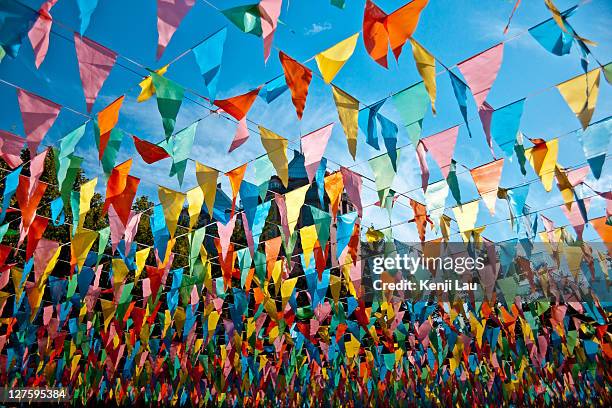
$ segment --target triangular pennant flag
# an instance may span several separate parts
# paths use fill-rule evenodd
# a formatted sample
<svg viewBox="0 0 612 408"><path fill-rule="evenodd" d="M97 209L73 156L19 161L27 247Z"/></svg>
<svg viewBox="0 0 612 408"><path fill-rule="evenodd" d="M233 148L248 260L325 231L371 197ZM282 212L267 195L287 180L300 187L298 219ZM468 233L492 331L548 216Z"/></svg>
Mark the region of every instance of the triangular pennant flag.
<svg viewBox="0 0 612 408"><path fill-rule="evenodd" d="M217 188L217 182L219 171L196 161L196 176L197 182L201 189L204 195L204 202L206 203L208 214L212 217Z"/></svg>
<svg viewBox="0 0 612 408"><path fill-rule="evenodd" d="M423 81L431 102L432 112L436 113L435 105L437 88L436 86L435 57L419 43L412 38L410 40L417 69Z"/></svg>
<svg viewBox="0 0 612 408"><path fill-rule="evenodd" d="M308 185L303 186L284 194L286 209L286 218L289 232L290 236L293 235L294 230L300 216L300 212L305 200L306 194L310 187L310 184L306 184Z"/></svg>
<svg viewBox="0 0 612 408"><path fill-rule="evenodd" d="M309 266L312 256L315 244L317 240L317 230L315 224L303 227L299 230L300 236L300 240L303 254L304 258L304 262L307 268Z"/></svg>
<svg viewBox="0 0 612 408"><path fill-rule="evenodd" d="M139 138L135 136L133 136L134 145L137 151L145 163L151 164L164 159L170 157L167 151L162 147Z"/></svg>
<svg viewBox="0 0 612 408"><path fill-rule="evenodd" d="M422 144L427 152L429 152L438 165L444 177L447 178L450 170L450 166L454 151L459 130L459 126L456 126L420 140L418 144Z"/></svg>
<svg viewBox="0 0 612 408"><path fill-rule="evenodd" d="M336 256L340 262L342 253L349 243L353 234L358 216L356 212L352 212L350 213L344 214L338 217L336 243L337 241Z"/></svg>
<svg viewBox="0 0 612 408"><path fill-rule="evenodd" d="M137 102L143 102L151 98L155 93L155 88L151 74L142 80L139 84L141 91L137 98ZM168 64L154 71L157 75L163 76L167 71L170 65Z"/></svg>
<svg viewBox="0 0 612 408"><path fill-rule="evenodd" d="M239 120L234 138L227 153L231 153L234 150L239 147L247 141L249 137L249 132L246 120L246 117Z"/></svg>
<svg viewBox="0 0 612 408"><path fill-rule="evenodd" d="M359 101L336 86L332 85L332 90L334 99L338 113L339 118L346 136L349 152L355 161L357 142L359 107Z"/></svg>
<svg viewBox="0 0 612 408"><path fill-rule="evenodd" d="M420 82L396 94L392 98L393 102L405 126L412 143L416 145L421 135L422 127L422 123L429 105L429 97L424 82Z"/></svg>
<svg viewBox="0 0 612 408"><path fill-rule="evenodd" d="M124 226L127 225L130 214L132 203L135 197L137 189L139 183L139 179L129 175L132 163L131 159L119 165L112 170L107 183L106 192L106 199L103 208L103 213L107 212L111 203Z"/></svg>
<svg viewBox="0 0 612 408"><path fill-rule="evenodd" d="M79 31L82 36L87 29L89 25L91 17L97 6L99 0L77 0L77 4L79 9L80 27Z"/></svg>
<svg viewBox="0 0 612 408"><path fill-rule="evenodd" d="M325 82L329 84L352 55L356 46L359 33L357 33L340 42L315 56L315 59L320 72Z"/></svg>
<svg viewBox="0 0 612 408"><path fill-rule="evenodd" d="M97 184L98 179L94 178L80 186L79 200L78 223L76 227L75 231L82 229L85 221L85 218L91 207L91 200L95 192L95 188Z"/></svg>
<svg viewBox="0 0 612 408"><path fill-rule="evenodd" d="M582 237L584 229L585 223L589 220L585 218L590 206L590 198L586 198L583 200L579 200L571 203L569 208L564 204L560 206L560 207L574 229L577 236L577 240L582 241ZM584 206L583 210L579 207ZM582 211L584 210L584 216Z"/></svg>
<svg viewBox="0 0 612 408"><path fill-rule="evenodd" d="M87 112L90 112L101 88L106 80L116 61L117 55L115 52L101 45L86 37L82 37L78 33L74 33L74 40L79 67L79 71L84 93L87 107Z"/></svg>
<svg viewBox="0 0 612 408"><path fill-rule="evenodd" d="M312 74L311 70L290 57L281 51L279 51L279 57L285 76L286 82L290 89L292 97L292 101L296 109L296 113L299 120L301 120L307 97L310 83L312 79Z"/></svg>
<svg viewBox="0 0 612 408"><path fill-rule="evenodd" d="M387 57L389 44L396 59L398 60L405 42L410 38L416 29L421 12L428 2L428 0L414 0L401 7L388 15L371 0L367 0L364 12L363 25L363 29L364 41L367 52L377 63L387 68Z"/></svg>
<svg viewBox="0 0 612 408"><path fill-rule="evenodd" d="M449 70L448 72L454 94L467 129L471 138L471 132L469 126L467 115L467 86L459 77Z"/></svg>
<svg viewBox="0 0 612 408"><path fill-rule="evenodd" d="M340 167L340 171L342 175L344 187L346 191L348 198L357 210L358 216L361 217L363 212L361 197L362 183L362 179L361 175L350 170L344 167Z"/></svg>
<svg viewBox="0 0 612 408"><path fill-rule="evenodd" d="M96 141L98 145L99 153L99 161L104 156L104 152L108 144L111 132L117 123L119 116L119 112L125 97L126 96L122 95L97 114L97 126Z"/></svg>
<svg viewBox="0 0 612 408"><path fill-rule="evenodd" d="M582 131L578 131L578 136L583 148L583 151L594 177L598 179L600 178L605 161L612 134L612 123L611 116L607 118L592 124L586 129Z"/></svg>
<svg viewBox="0 0 612 408"><path fill-rule="evenodd" d="M531 35L544 49L553 54L559 56L565 55L570 53L574 40L573 34L567 30L562 30L555 20L552 18L532 27L528 30ZM573 7L562 13L562 18L564 19L570 16L576 11L577 7Z"/></svg>
<svg viewBox="0 0 612 408"><path fill-rule="evenodd" d="M214 104L239 121L245 118L252 105L256 99L261 87L259 87L244 94L222 100L215 100Z"/></svg>
<svg viewBox="0 0 612 408"><path fill-rule="evenodd" d="M417 202L416 200L410 199L410 204L412 208L414 214L414 218L409 222L415 222L419 236L421 242L423 243L425 240L426 229L427 223L433 224L432 220L431 220L427 214L427 210L426 206L421 203Z"/></svg>
<svg viewBox="0 0 612 408"><path fill-rule="evenodd" d="M28 36L35 54L35 67L38 69L44 60L47 54L49 44L49 40L52 24L52 17L50 13L51 8L56 4L58 0L46 0L41 6L38 11L38 17L34 24L28 33Z"/></svg>
<svg viewBox="0 0 612 408"><path fill-rule="evenodd" d="M336 217L339 207L341 196L344 189L343 177L341 172L336 172L324 178L325 190L330 200L330 206L333 219L336 219Z"/></svg>
<svg viewBox="0 0 612 408"><path fill-rule="evenodd" d="M288 140L261 126L259 126L261 141L268 155L269 159L272 163L276 171L278 176L285 187L288 187L288 161L287 154Z"/></svg>
<svg viewBox="0 0 612 408"><path fill-rule="evenodd" d="M220 76L222 59L224 46L227 34L227 28L224 27L207 38L198 45L192 49L194 55L207 89L208 97L212 103L216 99L217 84Z"/></svg>
<svg viewBox="0 0 612 408"><path fill-rule="evenodd" d="M546 142L538 143L533 147L525 150L525 156L532 166L537 175L540 177L546 191L550 191L552 188L552 184L557 163L558 147L558 139L556 138Z"/></svg>
<svg viewBox="0 0 612 408"><path fill-rule="evenodd" d="M480 200L476 200L453 208L453 212L460 231L461 233L468 231L473 230L475 226L477 220Z"/></svg>
<svg viewBox="0 0 612 408"><path fill-rule="evenodd" d="M393 169L389 155L385 153L369 160L368 162L374 174L376 187L378 192L379 200L383 204L395 177L396 173ZM397 152L399 157L401 150L398 149Z"/></svg>
<svg viewBox="0 0 612 408"><path fill-rule="evenodd" d="M175 32L183 19L195 3L195 0L157 0L157 19L158 41L156 57L159 60Z"/></svg>
<svg viewBox="0 0 612 408"><path fill-rule="evenodd" d="M173 238L177 227L177 223L185 201L186 195L180 192L174 191L164 187L160 186L158 188L158 196L163 209L163 212L166 225L170 234L170 238Z"/></svg>
<svg viewBox="0 0 612 408"><path fill-rule="evenodd" d="M230 241L235 227L236 217L235 214L226 225L218 221L217 222L217 227L219 238L220 245L222 250L221 256L225 259L227 255L231 241Z"/></svg>
<svg viewBox="0 0 612 408"><path fill-rule="evenodd" d="M608 253L612 253L612 226L607 223L607 216L591 219L589 222L597 232L600 237L602 241L608 248Z"/></svg>
<svg viewBox="0 0 612 408"><path fill-rule="evenodd" d="M520 125L525 99L522 99L495 110L492 113L490 121L490 134L492 138L502 150L507 158L512 155Z"/></svg>
<svg viewBox="0 0 612 408"><path fill-rule="evenodd" d="M503 169L504 159L502 158L471 169L470 172L478 191L491 215L495 215L495 206L499 184Z"/></svg>
<svg viewBox="0 0 612 408"><path fill-rule="evenodd" d="M178 180L180 185L182 185L187 162L192 149L198 125L201 122L198 120L186 128L176 133L170 141L172 161L173 161L169 175L172 176L177 175Z"/></svg>
<svg viewBox="0 0 612 408"><path fill-rule="evenodd" d="M264 46L264 63L268 60L271 50L274 35L277 25L281 10L282 0L260 0L258 7L261 19L260 21Z"/></svg>
<svg viewBox="0 0 612 408"><path fill-rule="evenodd" d="M465 78L475 100L477 108L480 109L485 101L488 94L496 78L502 63L503 55L504 43L501 43L468 59L458 64L457 67Z"/></svg>
<svg viewBox="0 0 612 408"><path fill-rule="evenodd" d="M203 204L204 204L204 195L202 190L199 186L188 191L187 190L186 196L188 203L188 212L190 219L189 228L192 229L197 225Z"/></svg>
<svg viewBox="0 0 612 408"><path fill-rule="evenodd" d="M240 189L240 186L244 177L248 163L248 162L240 166L231 170L225 174L229 179L232 192L232 203L231 214L233 215L235 207L236 198ZM205 192L205 198L206 196L206 190Z"/></svg>
<svg viewBox="0 0 612 408"><path fill-rule="evenodd" d="M436 228L439 228L440 223L440 219L444 214L446 198L447 198L449 190L449 186L446 180L441 180L430 185L429 185L425 193L426 208L430 218Z"/></svg>
<svg viewBox="0 0 612 408"><path fill-rule="evenodd" d="M80 230L71 238L71 243L70 247L71 253L71 272L74 272L76 266L80 272L82 269L90 249L97 238L98 234L96 231Z"/></svg>
<svg viewBox="0 0 612 408"><path fill-rule="evenodd" d="M332 123L319 129L309 133L301 137L301 146L304 157L304 164L308 177L309 183L312 183L328 143L334 124Z"/></svg>
<svg viewBox="0 0 612 408"><path fill-rule="evenodd" d="M151 73L152 81L156 91L158 109L161 116L166 138L167 139L172 135L175 126L176 120L184 95L184 88L173 81L172 81L153 72Z"/></svg>
<svg viewBox="0 0 612 408"><path fill-rule="evenodd" d="M588 127L594 112L598 98L600 77L600 70L596 69L559 84L556 87L572 111L576 115L584 130Z"/></svg>
<svg viewBox="0 0 612 408"><path fill-rule="evenodd" d="M42 141L49 129L54 123L59 113L61 106L53 102L32 93L26 91L22 89L17 89L17 95L28 146L31 156L36 154L38 146Z"/></svg>
<svg viewBox="0 0 612 408"><path fill-rule="evenodd" d="M250 4L235 7L221 11L225 16L227 18L242 31L246 33L250 33L257 36L262 36L263 32L262 27L260 10L258 4Z"/></svg>
<svg viewBox="0 0 612 408"><path fill-rule="evenodd" d="M21 157L21 151L24 145L26 140L17 135L12 134L12 133L0 130L0 156L12 170L23 163Z"/></svg>

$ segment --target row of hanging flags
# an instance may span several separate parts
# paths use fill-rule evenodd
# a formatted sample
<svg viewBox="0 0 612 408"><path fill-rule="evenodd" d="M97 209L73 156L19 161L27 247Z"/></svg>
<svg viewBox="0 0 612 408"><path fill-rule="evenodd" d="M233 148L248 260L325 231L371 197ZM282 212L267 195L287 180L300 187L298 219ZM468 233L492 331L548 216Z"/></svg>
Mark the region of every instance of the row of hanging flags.
<svg viewBox="0 0 612 408"><path fill-rule="evenodd" d="M480 403L553 404L579 400L603 405L610 397L607 367L612 356L608 311L595 296L591 302L523 302L504 286L504 301L432 303L379 299L367 305L363 299L361 241L393 243L392 229L362 231L362 176L346 167L328 174L324 155L333 123L300 137L308 183L267 200L268 182L275 173L288 188L288 140L263 126L257 129L267 154L227 172L233 196L229 208L216 196L220 171L196 161L197 187L184 193L160 186L152 214L132 210L140 180L129 174L133 162L115 163L125 132L117 127L124 95L92 116L95 138L106 181L103 210L109 225L97 231L85 227L98 179L88 180L72 191L83 158L74 154L88 122L63 137L55 147L38 150L62 106L21 88L16 89L26 137L0 131L0 156L9 168L3 179L0 243L15 235L15 246L0 244L0 378L3 385L68 386L74 401L148 402L239 405L323 403L332 400L350 405L392 401L438 404ZM587 174L600 179L612 131L610 117L591 124L602 73L610 83L611 64L588 70L591 42L579 36L567 21L576 8L561 12L545 0L554 17L528 30L538 43L554 55L567 55L574 44L580 49L585 73L555 86L582 125L570 135L580 138L588 165L568 170L556 162L561 137L549 140L529 139L533 146L525 149L520 124L525 98L496 109L486 99L503 61L503 42L456 65L463 78L447 69L466 128L468 89L473 96L494 161L469 170L481 198L462 201L453 154L460 126L423 138L421 126L429 107L435 112L437 59L412 37L427 0L414 0L388 15L371 0L366 1L362 31L315 56L321 78L330 85L350 154L355 157L360 129L367 144L378 150L381 134L386 152L369 160L381 206L391 210L398 195L391 189L402 150L397 147L398 125L378 112L389 98L398 110L420 165L425 204L409 199L422 243L428 226L441 231L443 241L450 241L451 218L444 212L449 191L458 204L452 210L462 240L482 244L485 226L475 226L481 201L493 215L497 198L508 200L512 228L523 244L537 237L538 214L526 204L530 183L502 189L499 184L505 160L516 156L525 175L528 161L548 192L555 182L565 202L562 206L576 237L540 213L544 229L538 237L575 267L607 275L609 256L581 241L585 225L591 225L607 245L612 241L612 193L585 190ZM258 96L269 103L289 89L298 119L303 115L313 71L280 50L279 56L285 74L243 95L217 100L216 91L227 32L224 27L192 49L216 112L229 115L239 123L229 151L239 148L249 136L246 115ZM356 98L331 83L356 48L361 33L369 56L386 68L389 46L397 60L408 41L422 81L364 109ZM157 144L132 136L136 151L147 164L171 158L171 173L182 182L200 120L175 133L175 121L186 89L165 76L168 65L143 78L138 102L156 96L166 138ZM34 49L37 68L48 52L54 0L49 0L34 14L15 2L2 3L0 37L2 53L14 58L27 35ZM117 60L117 53L84 36L98 0L78 0L82 27L73 35L88 113ZM256 4L221 11L242 31L263 37L265 60L270 54L282 1L264 0ZM158 0L158 59L196 0ZM607 199L607 216L588 219L590 199L596 196ZM538 265L515 254L500 258L503 269L514 263L526 265L532 276ZM148 217L153 246L136 242L143 215ZM70 243L46 239L45 232L69 227ZM445 179L429 183L428 154L440 168ZM46 161L54 162L57 184L42 182ZM357 211L342 214L338 208L344 192ZM320 206L305 204L306 193L315 184ZM202 209L218 220L202 228L198 222ZM172 252L180 238L189 240L187 255ZM266 226L278 229L274 239L260 239ZM238 227L244 231L246 246L233 241ZM310 213L312 225L297 224L301 213ZM56 187L58 196L44 203L43 195ZM247 167L255 170L254 183L244 180ZM20 153L26 144L32 159L24 162ZM561 241L568 246L561 255L555 245ZM279 225L268 216L274 211L279 214ZM48 205L50 218L39 214ZM504 157L495 156L494 141ZM340 9L345 1L331 0Z"/></svg>

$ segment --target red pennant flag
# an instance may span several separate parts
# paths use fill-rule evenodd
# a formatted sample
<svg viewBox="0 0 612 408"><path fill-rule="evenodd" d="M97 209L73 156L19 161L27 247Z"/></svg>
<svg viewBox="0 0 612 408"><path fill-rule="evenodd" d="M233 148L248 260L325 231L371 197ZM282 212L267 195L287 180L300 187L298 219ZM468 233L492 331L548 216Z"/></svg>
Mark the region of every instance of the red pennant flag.
<svg viewBox="0 0 612 408"><path fill-rule="evenodd" d="M82 37L78 33L74 33L74 39L79 67L80 76L83 88L87 106L87 111L90 112L101 88L106 80L116 61L117 54L113 51L101 45L86 37Z"/></svg>
<svg viewBox="0 0 612 408"><path fill-rule="evenodd" d="M239 121L243 119L247 114L259 93L261 86L247 93L230 98L222 100L215 100L214 104L226 112Z"/></svg>
<svg viewBox="0 0 612 408"><path fill-rule="evenodd" d="M17 200L22 217L21 218L19 247L27 235L36 214L36 211L48 184L43 182L39 182L34 192L30 195L29 192L30 181L28 177L21 175L19 177L19 182L16 193Z"/></svg>
<svg viewBox="0 0 612 408"><path fill-rule="evenodd" d="M297 117L301 120L307 97L309 86L312 78L312 74L311 70L290 57L281 51L279 51L279 58L281 62L288 87L289 87L292 95L292 101L296 109Z"/></svg>
<svg viewBox="0 0 612 408"><path fill-rule="evenodd" d="M170 157L170 156L166 150L159 146L139 138L133 135L134 144L137 151L141 157L147 164L151 164L164 159Z"/></svg>
<svg viewBox="0 0 612 408"><path fill-rule="evenodd" d="M42 217L36 215L33 221L30 226L27 237L26 256L26 260L30 259L34 253L43 234L47 227L49 220L48 218Z"/></svg>
<svg viewBox="0 0 612 408"><path fill-rule="evenodd" d="M55 121L59 113L61 106L53 102L32 93L26 91L18 88L17 92L18 100L27 141L31 156L36 154L38 145L40 144L48 131Z"/></svg>
<svg viewBox="0 0 612 408"><path fill-rule="evenodd" d="M132 203L135 197L140 179L129 175L132 163L132 158L118 165L112 171L107 184L106 199L103 208L103 214L107 212L110 205L112 204L123 225L127 225L129 219Z"/></svg>
<svg viewBox="0 0 612 408"><path fill-rule="evenodd" d="M20 156L21 154L21 150L25 142L25 139L6 131L0 130L0 157L6 162L9 167L13 169L22 164L23 162Z"/></svg>

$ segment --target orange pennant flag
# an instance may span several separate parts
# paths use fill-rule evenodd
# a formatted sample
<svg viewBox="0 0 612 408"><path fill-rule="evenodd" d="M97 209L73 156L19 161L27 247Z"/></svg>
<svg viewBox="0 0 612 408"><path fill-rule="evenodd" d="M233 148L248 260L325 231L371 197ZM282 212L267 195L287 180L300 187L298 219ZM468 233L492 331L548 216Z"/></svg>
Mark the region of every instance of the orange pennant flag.
<svg viewBox="0 0 612 408"><path fill-rule="evenodd" d="M247 163L234 169L224 174L229 178L232 191L232 200L231 217L234 214L236 198L240 188L248 163Z"/></svg>
<svg viewBox="0 0 612 408"><path fill-rule="evenodd" d="M261 88L261 86L247 93L223 100L215 100L214 104L226 112L239 121L246 117L247 114L258 95Z"/></svg>
<svg viewBox="0 0 612 408"><path fill-rule="evenodd" d="M281 51L279 51L279 58L281 62L285 76L286 82L292 94L292 101L296 109L297 117L301 120L307 97L309 86L312 78L312 74L311 70L290 57Z"/></svg>
<svg viewBox="0 0 612 408"><path fill-rule="evenodd" d="M410 199L410 204L413 210L414 214L414 218L409 222L415 222L419 235L420 241L423 242L425 241L426 226L428 222L432 225L434 224L427 214L426 206L416 201L417 200Z"/></svg>
<svg viewBox="0 0 612 408"><path fill-rule="evenodd" d="M124 100L124 95L122 95L97 114L97 122L99 133L99 159L101 161L109 140L111 131L117 124L121 107Z"/></svg>
<svg viewBox="0 0 612 408"><path fill-rule="evenodd" d="M505 160L502 158L470 170L473 179L478 191L482 198L491 215L495 215L495 207L498 188L501 177L504 161Z"/></svg>
<svg viewBox="0 0 612 408"><path fill-rule="evenodd" d="M340 200L344 187L342 173L340 172L336 172L324 178L324 184L325 190L330 199L330 205L333 218L336 219L337 214Z"/></svg>
<svg viewBox="0 0 612 408"><path fill-rule="evenodd" d="M608 254L612 253L612 225L606 224L607 216L601 216L603 217L596 218L589 221L593 227L597 232L602 240L603 243L607 246Z"/></svg>
<svg viewBox="0 0 612 408"><path fill-rule="evenodd" d="M129 173L132 163L132 158L114 167L107 182L106 199L103 208L103 214L105 214L110 206L112 204L123 225L127 225L133 201L136 194L140 179L129 175Z"/></svg>

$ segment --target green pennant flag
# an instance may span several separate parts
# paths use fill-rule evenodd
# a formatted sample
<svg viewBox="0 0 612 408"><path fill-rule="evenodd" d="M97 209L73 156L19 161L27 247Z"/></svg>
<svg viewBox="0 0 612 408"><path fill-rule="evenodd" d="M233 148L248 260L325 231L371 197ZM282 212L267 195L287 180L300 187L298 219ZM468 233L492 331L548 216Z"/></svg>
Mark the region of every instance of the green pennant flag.
<svg viewBox="0 0 612 408"><path fill-rule="evenodd" d="M394 179L396 173L394 170L389 154L385 153L369 160L370 167L371 167L375 177L375 182L377 189L380 203L384 203ZM398 148L397 153L397 160L399 161L401 151Z"/></svg>
<svg viewBox="0 0 612 408"><path fill-rule="evenodd" d="M332 216L327 212L312 206L309 206L316 229L318 240L320 245L322 249L324 249L329 239Z"/></svg>
<svg viewBox="0 0 612 408"><path fill-rule="evenodd" d="M247 5L239 6L224 10L221 11L225 16L228 19L243 32L252 34L261 37L263 33L261 22L261 15L259 11L259 4Z"/></svg>
<svg viewBox="0 0 612 408"><path fill-rule="evenodd" d="M116 158L123 139L124 133L120 129L114 128L110 131L110 135L101 161L104 173L108 177L109 177L115 165ZM99 130L97 121L94 121L95 137L96 146L99 151L100 148L100 141Z"/></svg>
<svg viewBox="0 0 612 408"><path fill-rule="evenodd" d="M446 180L450 188L453 197L457 203L457 204L461 204L461 193L456 172L456 161L452 160L451 161L450 169Z"/></svg>
<svg viewBox="0 0 612 408"><path fill-rule="evenodd" d="M177 115L179 111L184 95L184 88L172 81L153 72L151 74L154 87L155 87L158 106L159 111L161 115L166 138L169 138L172 134L174 130Z"/></svg>
<svg viewBox="0 0 612 408"><path fill-rule="evenodd" d="M241 287L244 288L249 271L252 264L252 259L251 254L249 248L242 248L236 252L238 260L238 264L241 271L241 277L240 279L241 283Z"/></svg>
<svg viewBox="0 0 612 408"><path fill-rule="evenodd" d="M62 157L60 152L54 148L54 154L55 164L57 171L57 179L61 197L65 208L69 208L67 206L70 200L70 195L78 172L84 159L80 157L71 154L67 156Z"/></svg>
<svg viewBox="0 0 612 408"><path fill-rule="evenodd" d="M167 151L169 151L172 157L173 161L170 171L170 176L178 175L177 176L180 185L182 185L188 159L192 148L199 120L177 133L173 137L167 144Z"/></svg>
<svg viewBox="0 0 612 408"><path fill-rule="evenodd" d="M423 81L395 94L392 98L394 103L410 137L411 142L416 146L421 136L422 127L422 123L429 105L430 107L429 97Z"/></svg>
<svg viewBox="0 0 612 408"><path fill-rule="evenodd" d="M59 141L60 145L59 149L55 155L55 157L59 157L62 158L67 157L72 154L75 150L76 146L79 142L83 136L86 128L86 123L83 124L66 135Z"/></svg>
<svg viewBox="0 0 612 408"><path fill-rule="evenodd" d="M206 227L204 226L192 232L189 236L190 253L189 258L189 263L190 269L193 269L195 265L200 257L200 249L204 240L206 233Z"/></svg>
<svg viewBox="0 0 612 408"><path fill-rule="evenodd" d="M96 263L96 267L99 264L103 255L109 240L110 234L110 226L108 226L98 231L99 235L98 250L98 254Z"/></svg>

